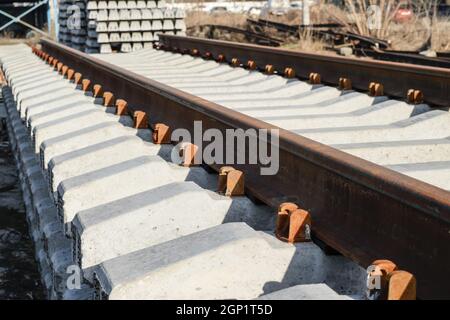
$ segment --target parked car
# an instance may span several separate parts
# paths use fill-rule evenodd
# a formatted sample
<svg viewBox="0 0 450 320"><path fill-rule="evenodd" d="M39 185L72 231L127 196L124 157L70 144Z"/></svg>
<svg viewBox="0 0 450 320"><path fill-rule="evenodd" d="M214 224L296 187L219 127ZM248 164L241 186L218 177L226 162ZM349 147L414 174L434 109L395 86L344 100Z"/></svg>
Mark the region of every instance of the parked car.
<svg viewBox="0 0 450 320"><path fill-rule="evenodd" d="M280 16L286 14L290 8L290 4L289 0L269 0L264 6L261 11L261 17L265 18L269 16L270 15Z"/></svg>
<svg viewBox="0 0 450 320"><path fill-rule="evenodd" d="M251 7L247 10L247 14L253 16L259 16L261 14L261 10L263 10L259 7Z"/></svg>
<svg viewBox="0 0 450 320"><path fill-rule="evenodd" d="M401 23L409 21L414 17L414 13L412 8L410 4L406 2L400 5L399 9L395 12L394 19L395 22Z"/></svg>
<svg viewBox="0 0 450 320"><path fill-rule="evenodd" d="M215 6L210 9L211 14L212 13L219 13L228 12L227 7L221 6Z"/></svg>

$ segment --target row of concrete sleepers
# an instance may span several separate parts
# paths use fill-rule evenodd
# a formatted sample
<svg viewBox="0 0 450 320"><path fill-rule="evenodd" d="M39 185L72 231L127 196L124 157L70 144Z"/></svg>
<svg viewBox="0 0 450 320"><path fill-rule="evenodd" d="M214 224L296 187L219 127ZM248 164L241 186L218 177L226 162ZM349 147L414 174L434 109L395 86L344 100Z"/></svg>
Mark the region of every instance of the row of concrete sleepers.
<svg viewBox="0 0 450 320"><path fill-rule="evenodd" d="M256 205L246 197L227 197L216 192L217 176L199 167L181 167L169 161L173 146L152 144L150 129L134 129L132 117L114 115L115 108L102 107L102 99L94 98L60 75L23 45L0 47L1 66L9 85L2 89L7 108L9 128L20 173L30 229L35 245L43 281L51 298L82 299L245 299L262 298L343 299L361 297L364 291L364 270L343 256L328 256L312 242L292 244L281 242L274 235L276 212L263 205ZM78 265L82 276L81 286L72 278Z"/></svg>

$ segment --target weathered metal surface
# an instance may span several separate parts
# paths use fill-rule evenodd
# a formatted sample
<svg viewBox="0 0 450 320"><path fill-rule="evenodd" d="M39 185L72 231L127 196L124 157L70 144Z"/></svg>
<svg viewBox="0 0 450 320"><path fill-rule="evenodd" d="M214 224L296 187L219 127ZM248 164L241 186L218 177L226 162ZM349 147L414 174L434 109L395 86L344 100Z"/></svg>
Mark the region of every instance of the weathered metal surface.
<svg viewBox="0 0 450 320"><path fill-rule="evenodd" d="M444 107L450 107L450 69L405 64L381 61L370 61L352 58L307 53L283 49L277 49L254 45L187 37L160 35L160 42L169 48L190 49L196 48L201 53L208 51L216 58L222 53L229 62L232 58L236 58L240 61L254 60L259 69L270 63L281 74L286 67L294 68L297 76L304 79L308 79L310 72L321 73L323 83L338 85L339 78L343 77L351 79L354 89L366 91L371 81L384 84L386 94L395 97L405 98L408 90L413 87L419 89L424 93L425 100L428 104Z"/></svg>
<svg viewBox="0 0 450 320"><path fill-rule="evenodd" d="M200 26L200 29L209 28L208 34L211 39L214 35L215 30L228 32L229 33L234 33L244 35L247 40L253 43L270 46L277 47L283 42L283 40L250 31L250 30L241 29L233 27L222 25L209 24Z"/></svg>
<svg viewBox="0 0 450 320"><path fill-rule="evenodd" d="M282 202L292 201L299 204L311 214L314 236L364 266L379 258L394 260L399 267L416 275L418 286L418 298L450 298L450 275L448 271L450 267L450 196L448 192L305 138L294 133L279 129L280 170L276 176L261 176L258 165L232 165L245 173L246 192L275 208ZM64 63L95 83L101 84L105 91L110 91L119 99L125 99L128 103L128 112L142 110L147 113L151 124L161 122L172 128L185 128L193 132L193 120L202 120L203 129L216 128L223 131L228 128L269 128L278 129L271 125L138 75L48 40L41 40L43 50ZM271 59L271 49L250 46L206 41L205 46L215 55L227 48L243 61L254 60L261 64L261 59ZM294 59L302 67L295 71L311 70L307 64L310 60L325 79L333 72L336 77L346 75L335 71L344 69L334 61L334 68L330 68L330 57L309 58L305 61L300 61L294 52L282 51L281 57L272 62L280 68L283 58L289 66ZM166 37L165 42L182 49L204 41L196 40L192 43L177 37ZM417 68L421 70L415 80L430 84L438 77L428 68ZM367 69L373 74L382 71L370 69L369 65L361 61L357 68ZM394 72L392 64L386 64L385 73ZM436 73L447 79L449 75L437 68ZM408 84L408 88L415 87L425 90L419 85ZM258 52L254 55L249 48L254 48ZM394 80L403 84L398 75ZM445 88L440 87L441 99ZM408 72L404 66L399 72ZM207 48L196 46L201 51ZM229 58L231 52L225 52ZM269 57L264 58L265 51ZM355 81L355 77L347 75Z"/></svg>
<svg viewBox="0 0 450 320"><path fill-rule="evenodd" d="M450 61L443 58L439 58L429 57L422 55L418 53L410 53L394 51L380 50L375 50L366 48L356 49L358 55L371 57L378 60L391 61L395 62L404 63L423 65L434 67L450 69Z"/></svg>

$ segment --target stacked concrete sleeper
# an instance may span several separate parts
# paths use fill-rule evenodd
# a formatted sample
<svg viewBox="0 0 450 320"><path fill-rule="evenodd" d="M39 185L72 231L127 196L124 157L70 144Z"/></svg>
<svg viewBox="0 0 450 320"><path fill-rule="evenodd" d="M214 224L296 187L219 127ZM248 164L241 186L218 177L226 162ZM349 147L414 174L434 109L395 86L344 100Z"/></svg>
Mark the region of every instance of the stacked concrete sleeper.
<svg viewBox="0 0 450 320"><path fill-rule="evenodd" d="M185 14L183 10L172 8L167 8L164 0L158 0L156 1L88 1L89 33L99 44L101 53L109 53L114 47L123 52L136 51L149 46L158 41L160 33L171 34L185 35L186 28L184 21ZM89 52L95 52L95 48L90 48Z"/></svg>
<svg viewBox="0 0 450 320"><path fill-rule="evenodd" d="M313 243L287 244L274 237L276 213L265 205L256 205L245 197L226 197L215 192L217 176L199 167L180 167L170 162L171 145L156 145L150 142L150 129L133 129L131 118L112 114L113 108L102 107L98 100L80 90L31 53L30 47L18 45L0 48L2 67L9 86L2 89L8 111L8 126L20 173L30 229L35 245L43 281L51 298L58 299L248 299L261 298L274 299L286 297L293 299L337 299L360 298L364 295L365 270L342 256L329 256ZM84 279L81 289L67 289L66 282L68 277L67 266L80 265Z"/></svg>
<svg viewBox="0 0 450 320"><path fill-rule="evenodd" d="M67 9L71 4L71 0L60 0L58 8L58 22L59 26L58 33L58 41L66 45L71 46L71 36L70 31L67 26L67 22L68 14Z"/></svg>
<svg viewBox="0 0 450 320"><path fill-rule="evenodd" d="M185 14L183 10L174 8L169 8L164 0L117 0L92 1L84 0L61 0L59 14L60 29L58 38L60 42L87 53L109 53L115 50L126 52L134 51L151 46L159 40L158 35L162 33L171 34L185 35L186 27L184 21ZM79 14L80 28L71 27L70 24L74 25L75 16Z"/></svg>

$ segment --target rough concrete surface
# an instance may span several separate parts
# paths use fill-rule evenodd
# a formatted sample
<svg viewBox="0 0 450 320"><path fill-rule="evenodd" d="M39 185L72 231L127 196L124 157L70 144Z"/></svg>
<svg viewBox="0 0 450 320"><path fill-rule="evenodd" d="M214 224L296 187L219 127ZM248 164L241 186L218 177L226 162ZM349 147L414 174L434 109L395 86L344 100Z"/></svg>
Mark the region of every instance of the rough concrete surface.
<svg viewBox="0 0 450 320"><path fill-rule="evenodd" d="M34 260L34 251L33 244L28 233L28 229L25 215L25 211L20 190L18 177L13 156L12 156L6 131L1 123L0 125L0 300L7 299L42 299L44 295L36 262Z"/></svg>

